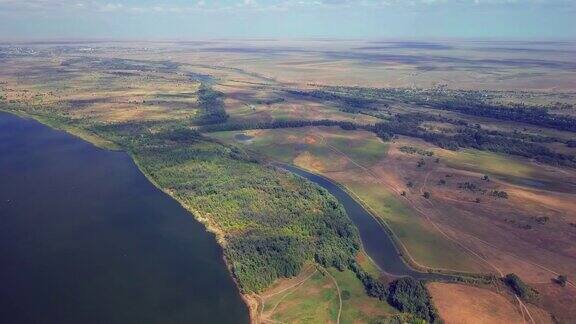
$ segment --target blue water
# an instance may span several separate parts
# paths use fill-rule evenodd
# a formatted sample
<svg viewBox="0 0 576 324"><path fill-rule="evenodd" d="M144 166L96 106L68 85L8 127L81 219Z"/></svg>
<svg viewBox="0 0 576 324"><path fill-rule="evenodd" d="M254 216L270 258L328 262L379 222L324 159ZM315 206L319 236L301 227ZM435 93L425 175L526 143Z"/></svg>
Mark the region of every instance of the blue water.
<svg viewBox="0 0 576 324"><path fill-rule="evenodd" d="M175 201L153 186L142 174L127 154L102 150L65 133L53 130L34 121L0 112L0 323L248 323L248 312L224 263L221 249L211 234Z"/></svg>

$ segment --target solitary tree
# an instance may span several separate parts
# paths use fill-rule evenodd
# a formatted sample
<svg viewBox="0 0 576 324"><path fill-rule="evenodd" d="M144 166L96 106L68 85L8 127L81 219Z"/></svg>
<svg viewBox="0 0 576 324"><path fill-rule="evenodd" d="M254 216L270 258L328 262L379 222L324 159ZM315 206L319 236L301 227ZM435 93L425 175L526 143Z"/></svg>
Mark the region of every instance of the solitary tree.
<svg viewBox="0 0 576 324"><path fill-rule="evenodd" d="M565 275L558 275L558 276L556 280L556 281L560 286L565 287L567 283L567 276Z"/></svg>

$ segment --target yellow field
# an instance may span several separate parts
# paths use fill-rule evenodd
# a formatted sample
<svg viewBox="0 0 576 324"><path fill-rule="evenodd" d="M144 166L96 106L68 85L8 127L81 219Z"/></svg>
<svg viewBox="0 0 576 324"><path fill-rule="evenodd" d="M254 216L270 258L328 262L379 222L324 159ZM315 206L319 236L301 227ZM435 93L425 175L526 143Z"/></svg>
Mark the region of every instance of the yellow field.
<svg viewBox="0 0 576 324"><path fill-rule="evenodd" d="M427 287L432 295L433 301L439 311L441 317L446 324L505 323L526 323L527 319L523 317L519 310L517 305L515 305L508 299L496 293L485 289L456 284L430 283Z"/></svg>

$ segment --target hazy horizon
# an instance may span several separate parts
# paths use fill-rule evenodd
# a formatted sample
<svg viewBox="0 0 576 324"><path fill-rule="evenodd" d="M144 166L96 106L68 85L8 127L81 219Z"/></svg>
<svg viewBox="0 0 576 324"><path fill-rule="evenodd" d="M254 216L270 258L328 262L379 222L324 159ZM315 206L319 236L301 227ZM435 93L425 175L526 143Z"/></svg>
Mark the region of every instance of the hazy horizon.
<svg viewBox="0 0 576 324"><path fill-rule="evenodd" d="M565 0L415 0L408 1L388 0L311 0L295 1L273 0L221 0L217 1L151 0L89 0L0 0L0 40L80 39L135 40L152 39L156 40L274 38L279 39L315 39L322 38L345 39L444 38L455 39L575 39L576 33L573 22L576 15L576 2Z"/></svg>
<svg viewBox="0 0 576 324"><path fill-rule="evenodd" d="M550 44L562 42L567 42L571 43L576 42L576 37L560 37L556 38L546 37L528 37L524 38L518 37L431 37L375 37L371 38L365 37L352 37L346 38L324 37L234 37L192 38L174 38L162 37L152 38L118 37L107 38L101 37L47 37L43 38L39 37L0 37L0 43L9 44L59 44L70 43L74 44L83 43L95 44L102 43L120 43L124 42L143 43L168 43L191 42L223 42L227 41L238 42L279 42L286 41L319 42L323 41L330 42L346 41L391 42L397 41L416 42L424 41L433 43L452 42L479 42L496 43L500 42L511 43L537 43Z"/></svg>

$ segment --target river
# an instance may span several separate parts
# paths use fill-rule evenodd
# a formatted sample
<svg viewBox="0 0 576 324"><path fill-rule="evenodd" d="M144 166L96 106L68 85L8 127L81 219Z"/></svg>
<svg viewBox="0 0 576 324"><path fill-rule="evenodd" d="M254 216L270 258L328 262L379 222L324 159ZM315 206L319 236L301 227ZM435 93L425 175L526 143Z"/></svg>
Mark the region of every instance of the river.
<svg viewBox="0 0 576 324"><path fill-rule="evenodd" d="M398 251L388 231L358 202L339 186L332 181L324 177L284 163L273 163L276 167L286 170L313 182L322 187L339 200L349 216L358 229L364 249L373 261L377 264L379 268L388 273L395 276L410 276L418 279L431 280L451 279L451 276L447 275L432 273L427 273L416 271L405 263Z"/></svg>
<svg viewBox="0 0 576 324"><path fill-rule="evenodd" d="M248 312L224 262L221 249L212 235L174 200L153 186L139 170L127 153L102 150L66 133L51 129L35 121L0 112L0 323L248 323Z"/></svg>

